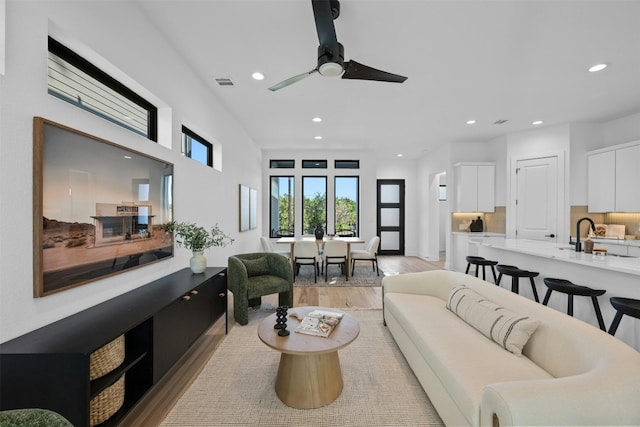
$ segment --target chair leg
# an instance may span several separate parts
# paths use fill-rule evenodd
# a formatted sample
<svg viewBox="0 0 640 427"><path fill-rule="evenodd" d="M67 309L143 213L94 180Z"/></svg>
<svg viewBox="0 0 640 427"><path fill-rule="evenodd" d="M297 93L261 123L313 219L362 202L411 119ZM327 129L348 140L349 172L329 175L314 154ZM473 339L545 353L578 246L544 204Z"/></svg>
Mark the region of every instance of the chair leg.
<svg viewBox="0 0 640 427"><path fill-rule="evenodd" d="M599 326L601 330L606 331L606 329L598 302L596 296L591 296L592 300L596 314Z"/></svg>
<svg viewBox="0 0 640 427"><path fill-rule="evenodd" d="M496 283L497 286L499 286L503 275L503 273L499 273Z"/></svg>
<svg viewBox="0 0 640 427"><path fill-rule="evenodd" d="M483 265L482 268L483 276L483 280L487 281L486 280L486 266Z"/></svg>
<svg viewBox="0 0 640 427"><path fill-rule="evenodd" d="M377 261L377 256L376 257L373 261L375 264L377 275L378 277L379 275L379 265Z"/></svg>
<svg viewBox="0 0 640 427"><path fill-rule="evenodd" d="M567 314L571 316L573 316L573 295L569 294L568 295Z"/></svg>
<svg viewBox="0 0 640 427"><path fill-rule="evenodd" d="M478 277L479 270L479 266L480 265L476 264L475 269L475 277Z"/></svg>
<svg viewBox="0 0 640 427"><path fill-rule="evenodd" d="M530 277L530 281L534 297L535 301L539 303L540 302L535 284L534 278L532 277Z"/></svg>
<svg viewBox="0 0 640 427"><path fill-rule="evenodd" d="M495 269L493 265L491 265L491 269L495 285L496 283L497 285L497 281Z"/></svg>
<svg viewBox="0 0 640 427"><path fill-rule="evenodd" d="M465 274L468 274L471 264L469 263L468 262L465 272Z"/></svg>
<svg viewBox="0 0 640 427"><path fill-rule="evenodd" d="M622 317L623 317L623 313L619 311L618 311L614 317L614 318L610 326L608 333L611 335L615 335L616 332Z"/></svg>
<svg viewBox="0 0 640 427"><path fill-rule="evenodd" d="M543 305L547 305L550 298L551 292L552 294L552 289L548 288L543 301Z"/></svg>

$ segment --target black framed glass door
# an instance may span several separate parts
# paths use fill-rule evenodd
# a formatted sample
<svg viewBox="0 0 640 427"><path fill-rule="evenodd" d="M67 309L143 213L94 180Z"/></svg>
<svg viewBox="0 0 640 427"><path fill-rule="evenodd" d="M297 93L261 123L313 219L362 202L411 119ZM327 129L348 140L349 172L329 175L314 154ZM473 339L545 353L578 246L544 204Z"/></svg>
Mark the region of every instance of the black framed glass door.
<svg viewBox="0 0 640 427"><path fill-rule="evenodd" d="M405 225L405 180L377 180L377 235L380 236L380 244L379 255L404 255Z"/></svg>

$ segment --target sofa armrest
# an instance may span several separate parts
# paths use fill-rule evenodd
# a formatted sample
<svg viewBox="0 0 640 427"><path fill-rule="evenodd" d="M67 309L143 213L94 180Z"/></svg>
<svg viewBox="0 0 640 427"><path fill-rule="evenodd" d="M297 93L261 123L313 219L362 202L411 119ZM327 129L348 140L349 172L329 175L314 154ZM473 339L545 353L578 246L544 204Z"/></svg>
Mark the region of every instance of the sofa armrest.
<svg viewBox="0 0 640 427"><path fill-rule="evenodd" d="M495 417L500 426L551 425L640 425L640 407L636 399L640 392L640 382L637 375L626 376L624 367L611 366L605 369L601 367L581 375L545 380L519 381L491 384L485 387L482 394L480 407L481 425L486 426L495 425Z"/></svg>

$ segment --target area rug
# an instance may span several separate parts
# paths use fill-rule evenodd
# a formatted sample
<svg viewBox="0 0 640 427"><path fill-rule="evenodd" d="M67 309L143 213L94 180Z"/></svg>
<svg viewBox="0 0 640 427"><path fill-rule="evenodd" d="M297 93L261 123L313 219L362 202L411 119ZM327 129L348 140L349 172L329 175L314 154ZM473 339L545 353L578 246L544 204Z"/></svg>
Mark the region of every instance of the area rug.
<svg viewBox="0 0 640 427"><path fill-rule="evenodd" d="M213 426L249 426L247 425L313 427L349 426L444 426L442 422L383 323L381 310L344 310L358 319L361 330L358 339L339 352L344 381L343 391L335 401L321 408L301 410L288 407L279 400L274 390L280 354L263 344L257 336L257 325L269 312L253 317L247 326L234 326L196 379L179 400L160 426L166 427Z"/></svg>
<svg viewBox="0 0 640 427"><path fill-rule="evenodd" d="M379 277L369 264L367 265L363 264L361 265L356 265L354 274L346 281L345 275L340 275L340 268L332 265L329 269L326 282L323 273L318 275L317 282L314 283L314 276L312 267L301 266L299 274L295 276L294 286L306 287L313 286L335 286L340 287L349 286L353 287L366 286L381 286L382 279L384 275L381 269Z"/></svg>

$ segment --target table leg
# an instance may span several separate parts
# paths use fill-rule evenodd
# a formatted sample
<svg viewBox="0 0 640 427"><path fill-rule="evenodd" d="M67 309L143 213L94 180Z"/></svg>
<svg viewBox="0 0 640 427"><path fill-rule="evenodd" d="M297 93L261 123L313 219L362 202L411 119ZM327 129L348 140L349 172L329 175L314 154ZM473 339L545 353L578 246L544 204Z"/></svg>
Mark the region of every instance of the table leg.
<svg viewBox="0 0 640 427"><path fill-rule="evenodd" d="M340 395L343 388L343 380L337 351L327 353L303 355L297 355L282 353L278 370L275 388L276 393L282 402L291 407L303 409L319 408L332 402Z"/></svg>
<svg viewBox="0 0 640 427"><path fill-rule="evenodd" d="M348 281L351 273L351 260L350 249L351 243L349 242L347 242L347 250L346 265L346 274L345 272L346 277L346 281Z"/></svg>
<svg viewBox="0 0 640 427"><path fill-rule="evenodd" d="M290 246L290 260L292 269L292 273L293 275L292 280L295 282L296 273L295 268L295 260L294 249L295 243L291 243Z"/></svg>

